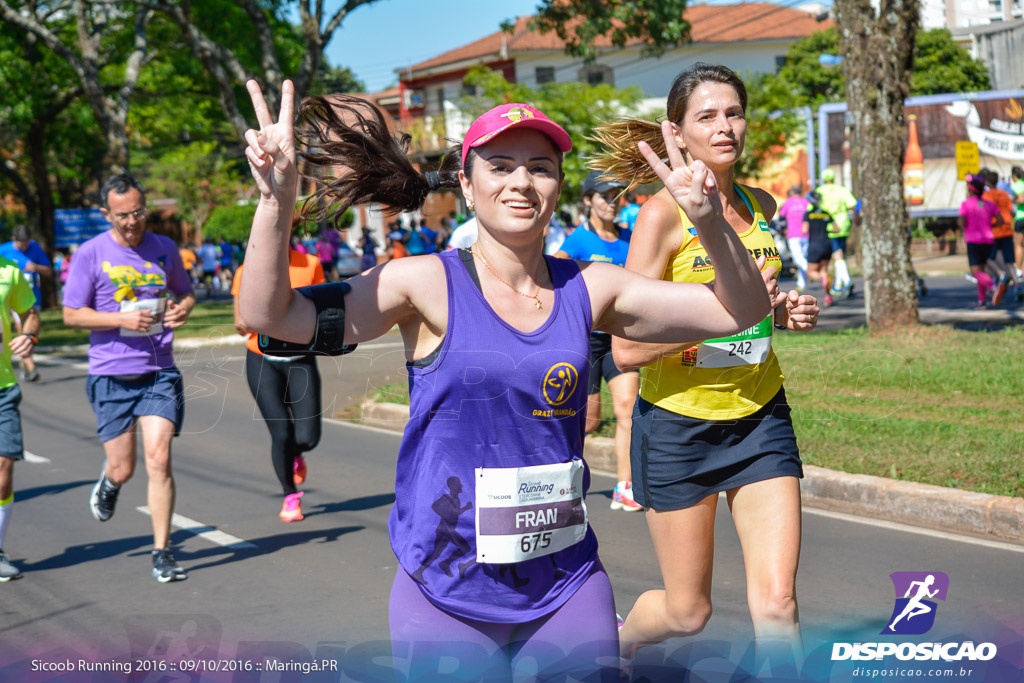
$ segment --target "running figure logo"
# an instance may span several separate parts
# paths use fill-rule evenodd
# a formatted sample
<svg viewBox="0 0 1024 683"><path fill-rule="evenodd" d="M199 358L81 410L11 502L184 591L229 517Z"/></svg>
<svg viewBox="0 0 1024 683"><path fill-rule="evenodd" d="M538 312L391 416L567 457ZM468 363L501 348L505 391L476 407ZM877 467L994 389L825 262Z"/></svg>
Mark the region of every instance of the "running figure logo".
<svg viewBox="0 0 1024 683"><path fill-rule="evenodd" d="M554 407L566 403L572 395L576 386L578 378L578 372L575 367L568 363L558 363L549 369L544 379L543 388L543 394L547 402Z"/></svg>
<svg viewBox="0 0 1024 683"><path fill-rule="evenodd" d="M895 572L889 575L894 585L896 597L895 605L887 626L880 634L921 635L931 629L935 621L937 603L932 599L945 600L949 584L949 578L944 572Z"/></svg>
<svg viewBox="0 0 1024 683"><path fill-rule="evenodd" d="M452 577L451 562L471 551L471 546L457 531L458 518L472 507L472 501L461 505L459 496L463 490L462 482L458 477L452 476L447 479L449 493L441 495L432 505L432 509L439 517L433 550L417 570L409 576L422 585L428 584L422 573L439 558L449 544L456 546L447 559L439 563L439 567L447 576ZM475 558L458 565L460 578L464 578L466 572L475 562Z"/></svg>

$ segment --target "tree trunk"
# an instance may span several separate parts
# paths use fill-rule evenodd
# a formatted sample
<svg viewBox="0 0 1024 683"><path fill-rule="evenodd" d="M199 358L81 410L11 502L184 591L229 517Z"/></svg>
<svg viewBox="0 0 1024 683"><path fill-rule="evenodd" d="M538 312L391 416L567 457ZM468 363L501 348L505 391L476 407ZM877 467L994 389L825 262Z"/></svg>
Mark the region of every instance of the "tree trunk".
<svg viewBox="0 0 1024 683"><path fill-rule="evenodd" d="M53 193L46 158L46 147L45 138L46 126L44 122L37 120L31 126L28 131L25 142L30 162L32 181L35 190L34 194L37 204L37 214L36 221L41 245L47 253L51 252L55 239L55 225Z"/></svg>
<svg viewBox="0 0 1024 683"><path fill-rule="evenodd" d="M866 320L872 330L918 323L918 302L906 231L909 221L903 197L902 171L906 130L903 103L909 92L915 34L919 23L919 0L883 0L877 15L870 0L836 0L834 7L840 31L848 109L853 121L851 144L855 195L862 199L864 223L861 232L860 248L865 280Z"/></svg>
<svg viewBox="0 0 1024 683"><path fill-rule="evenodd" d="M25 207L27 218L30 223L35 223L38 219L38 205L35 196L26 180L20 175L18 171L13 165L9 165L0 160L0 176L7 178L10 183L14 186L14 196L18 198Z"/></svg>

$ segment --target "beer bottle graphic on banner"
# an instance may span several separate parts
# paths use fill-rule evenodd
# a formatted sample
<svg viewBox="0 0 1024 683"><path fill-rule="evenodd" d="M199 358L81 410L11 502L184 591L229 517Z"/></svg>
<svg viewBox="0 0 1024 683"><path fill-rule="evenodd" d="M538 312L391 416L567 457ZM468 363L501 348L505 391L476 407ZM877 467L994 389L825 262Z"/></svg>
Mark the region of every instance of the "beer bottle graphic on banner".
<svg viewBox="0 0 1024 683"><path fill-rule="evenodd" d="M923 153L919 144L916 120L916 115L909 115L909 140L906 148L903 168L904 190L905 202L910 205L922 205L924 201Z"/></svg>

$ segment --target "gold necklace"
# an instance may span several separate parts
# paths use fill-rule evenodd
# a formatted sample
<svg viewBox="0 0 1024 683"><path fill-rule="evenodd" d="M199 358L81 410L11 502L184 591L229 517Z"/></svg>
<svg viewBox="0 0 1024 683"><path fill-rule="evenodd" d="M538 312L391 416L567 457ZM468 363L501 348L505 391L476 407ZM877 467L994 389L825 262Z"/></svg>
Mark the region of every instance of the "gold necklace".
<svg viewBox="0 0 1024 683"><path fill-rule="evenodd" d="M502 278L489 264L482 253L482 249L475 252L470 248L471 253L475 253L494 277L518 294L524 297L534 300L534 304L537 309L543 309L542 303L539 297L539 293L542 289L538 284L537 291L533 294L526 293L519 290L514 286Z"/></svg>

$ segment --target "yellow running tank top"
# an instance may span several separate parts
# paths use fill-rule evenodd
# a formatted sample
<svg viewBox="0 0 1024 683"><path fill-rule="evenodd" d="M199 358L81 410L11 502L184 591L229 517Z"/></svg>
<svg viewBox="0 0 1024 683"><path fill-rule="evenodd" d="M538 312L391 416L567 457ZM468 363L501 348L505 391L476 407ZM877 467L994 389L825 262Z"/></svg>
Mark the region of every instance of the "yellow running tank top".
<svg viewBox="0 0 1024 683"><path fill-rule="evenodd" d="M771 345L773 312L764 320L749 329L729 337L705 341L679 353L664 357L640 370L641 383L640 396L647 401L671 412L699 419L712 420L738 419L757 412L775 396L782 386L783 374ZM679 209L685 236L680 247L669 259L661 279L676 282L712 283L715 279L715 271L694 227L683 211ZM738 237L754 258L767 257L766 265L781 269L781 258L759 203L748 189L737 184L736 188L753 217L753 225Z"/></svg>

